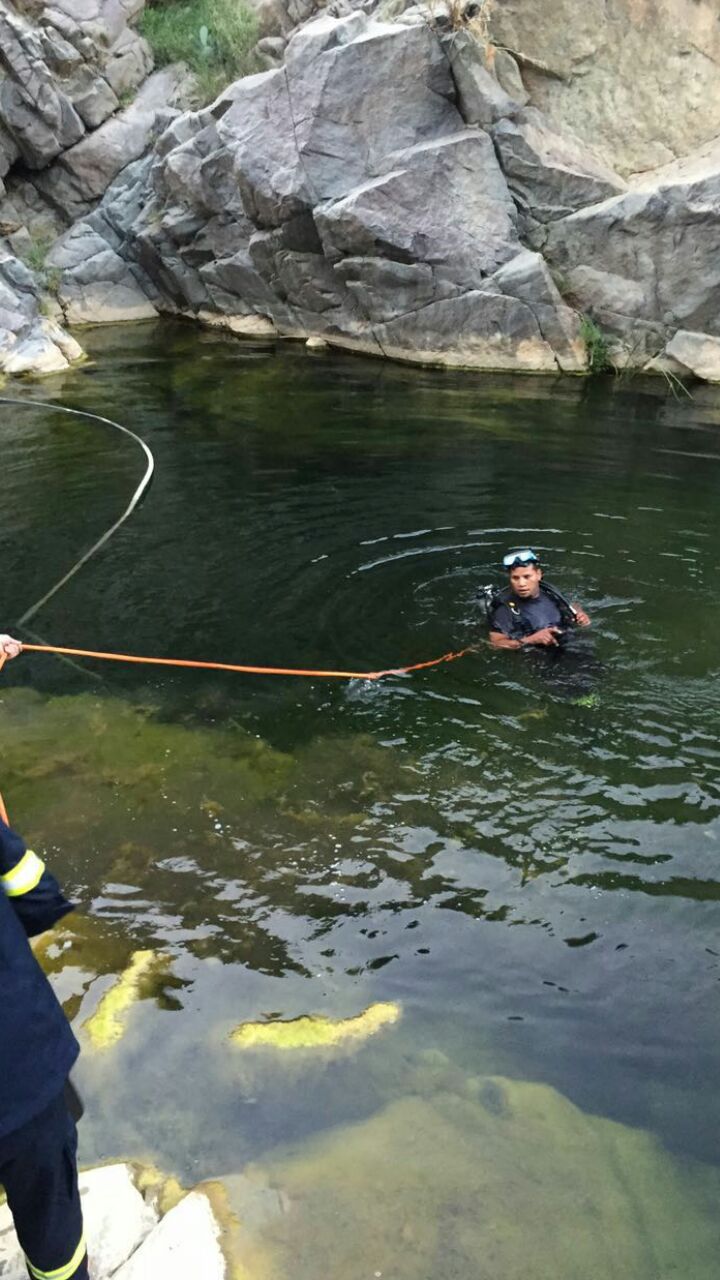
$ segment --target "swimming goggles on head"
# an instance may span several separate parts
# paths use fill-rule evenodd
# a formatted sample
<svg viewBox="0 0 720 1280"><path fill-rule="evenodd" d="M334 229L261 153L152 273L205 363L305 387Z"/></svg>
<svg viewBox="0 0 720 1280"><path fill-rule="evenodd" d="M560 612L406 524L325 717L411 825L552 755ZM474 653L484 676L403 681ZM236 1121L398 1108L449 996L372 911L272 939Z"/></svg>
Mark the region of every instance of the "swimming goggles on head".
<svg viewBox="0 0 720 1280"><path fill-rule="evenodd" d="M538 564L538 557L534 551L530 549L524 549L507 553L503 558L502 563L504 568L512 568L521 565L534 564Z"/></svg>

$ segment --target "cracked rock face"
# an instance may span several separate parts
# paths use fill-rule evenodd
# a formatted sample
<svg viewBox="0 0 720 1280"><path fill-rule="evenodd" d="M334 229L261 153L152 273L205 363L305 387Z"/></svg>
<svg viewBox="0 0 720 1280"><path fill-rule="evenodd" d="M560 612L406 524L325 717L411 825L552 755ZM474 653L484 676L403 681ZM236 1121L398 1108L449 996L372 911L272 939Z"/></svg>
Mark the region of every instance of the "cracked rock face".
<svg viewBox="0 0 720 1280"><path fill-rule="evenodd" d="M16 257L40 238L55 241L47 259L68 322L139 320L166 310L241 333L308 338L395 359L473 368L579 372L587 366L579 319L585 313L601 326L619 363L651 368L682 330L689 370L712 370L720 323L720 149L712 141L680 160L653 169L703 133L720 109L720 28L707 0L594 0L580 12L566 0L487 0L479 19L457 30L443 7L409 6L390 22L342 0L309 21L316 0L286 5L267 71L230 84L211 107L179 114L188 89L177 67L149 76L132 105L119 110L119 97L148 75L147 48L130 25L144 0L56 0L33 21L0 0L0 235ZM16 326L4 323L5 348L28 319L20 309ZM704 114L692 109L701 88L714 91ZM676 53L689 73L678 81Z"/></svg>
<svg viewBox="0 0 720 1280"><path fill-rule="evenodd" d="M714 0L587 0L580 6L573 0L487 0L489 39L517 57L533 105L541 110L554 129L574 134L623 176L656 168L695 150L720 134L720 25Z"/></svg>
<svg viewBox="0 0 720 1280"><path fill-rule="evenodd" d="M444 46L427 24L381 23L357 12L339 20L324 16L305 26L288 44L284 66L238 82L210 108L174 120L158 142L147 176L147 196L118 235L117 207L128 197L122 174L97 211L59 242L50 260L64 272L60 296L78 318L97 318L96 302L103 291L142 287L154 306L199 315L216 314L237 330L265 332L269 322L279 335L323 337L338 345L403 359L467 367L578 371L585 366L578 319L563 302L541 258L524 250L517 230L517 209L489 134L478 125L468 127L458 108L455 82ZM519 104L498 88L494 109L517 110ZM92 244L93 252L74 263L68 255L76 243ZM109 258L94 238L105 237Z"/></svg>
<svg viewBox="0 0 720 1280"><path fill-rule="evenodd" d="M127 174L133 163L149 151L157 136L188 101L191 87L186 69L172 66L153 75L150 47L132 26L145 0L57 0L40 7L0 0L0 371L7 373L56 373L83 354L77 343L39 313L58 311L56 300L48 296L56 280L46 256L48 248L75 220L90 213L119 174ZM80 276L74 288L84 315L118 313L124 318L142 318L156 313L152 301L128 273L125 263L104 239L87 260L104 275L101 290L83 289L91 265L75 260ZM66 308L66 319L76 318L72 298ZM121 109L121 97L137 94L129 105ZM36 276L22 264L32 263Z"/></svg>
<svg viewBox="0 0 720 1280"><path fill-rule="evenodd" d="M2 154L10 143L10 162L19 155L29 170L42 170L106 119L119 106L117 94L125 88L136 88L152 68L152 60L147 43L126 25L141 5L104 0L62 0L56 7L43 8L37 23L32 23L5 1L0 0L0 177L3 166ZM110 72L119 59L126 59L133 49L135 74L119 87L117 74Z"/></svg>
<svg viewBox="0 0 720 1280"><path fill-rule="evenodd" d="M554 268L563 275L569 295L580 309L591 313L609 330L638 345L640 355L650 358L662 349L665 338L680 329L720 337L720 142L662 169L622 194L581 210L551 224L543 252Z"/></svg>

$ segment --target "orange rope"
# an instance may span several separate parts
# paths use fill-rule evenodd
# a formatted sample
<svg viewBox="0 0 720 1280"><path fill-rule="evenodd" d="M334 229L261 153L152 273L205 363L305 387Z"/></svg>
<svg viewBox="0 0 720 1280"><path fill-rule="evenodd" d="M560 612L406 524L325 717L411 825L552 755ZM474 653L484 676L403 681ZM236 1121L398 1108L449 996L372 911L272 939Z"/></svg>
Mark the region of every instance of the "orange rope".
<svg viewBox="0 0 720 1280"><path fill-rule="evenodd" d="M277 675L328 678L378 680L384 676L400 675L454 661L476 650L478 646L468 646L459 651L449 652L430 660L405 666L372 672L364 671L322 670L269 667L129 655L47 645L23 644L23 652L51 653L70 656L122 662L267 675ZM0 792L0 817L8 826L10 821ZM7 661L5 655L0 652L0 672Z"/></svg>
<svg viewBox="0 0 720 1280"><path fill-rule="evenodd" d="M376 671L320 670L247 665L141 656L46 645L23 644L23 652L43 652L71 656L140 664L215 670L253 674L276 675L329 678L377 680L387 675L399 675L453 661L475 650L477 646L469 646L459 651L447 653L441 656L424 662Z"/></svg>

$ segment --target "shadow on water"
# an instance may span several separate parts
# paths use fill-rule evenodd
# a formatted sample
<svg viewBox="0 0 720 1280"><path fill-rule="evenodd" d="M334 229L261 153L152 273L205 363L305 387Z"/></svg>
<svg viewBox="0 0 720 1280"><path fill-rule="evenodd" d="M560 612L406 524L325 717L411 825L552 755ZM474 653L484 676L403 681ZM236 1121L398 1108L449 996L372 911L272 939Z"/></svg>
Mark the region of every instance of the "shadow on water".
<svg viewBox="0 0 720 1280"><path fill-rule="evenodd" d="M676 1263L660 1222L674 1194L698 1247L687 1276L708 1277L707 1209L717 1173L689 1166L692 1158L716 1164L719 847L717 601L712 589L720 401L710 388L679 405L658 385L461 376L231 339L169 324L88 332L85 342L98 363L28 392L125 421L151 444L159 468L148 501L114 541L35 622L49 642L213 660L377 669L425 659L481 637L476 598L509 543L537 546L562 590L588 607L595 627L556 656L479 652L449 666L376 684L242 678L94 665L72 670L49 658L27 657L3 672L3 790L19 826L45 850L83 910L43 955L84 1043L85 1155L148 1154L189 1178L237 1172L258 1161L260 1189L279 1179L291 1200L307 1191L307 1216L272 1225L258 1245L257 1274L282 1275L288 1258L332 1251L322 1202L353 1194L354 1247L375 1224L393 1274L420 1277L423 1251L448 1275L465 1274L488 1243L476 1203L496 1203L523 1154L529 1175L517 1198L533 1229L514 1241L501 1225L494 1275L515 1276L539 1248L547 1275L589 1274L584 1253L555 1253L554 1208L580 1173L568 1143L591 1152L577 1228L597 1251L609 1235L639 1276L654 1275L650 1254L623 1218L607 1152L631 1168L646 1227L663 1266ZM122 509L141 464L125 442L39 407L0 415L4 462L4 626L23 613ZM309 1059L242 1058L228 1036L244 1020L353 1016L379 1000L397 1002L403 1018L355 1051ZM434 1215L413 1172L404 1200L390 1173L376 1179L370 1151L396 1151L404 1169L456 1147L428 1185L438 1207ZM383 1202L402 1204L404 1252L393 1251ZM557 1198L532 1192L536 1157ZM101 1047L86 1027L97 1012L109 1041ZM355 1277L352 1257L336 1257L333 1274ZM488 1161L472 1161L477 1146L494 1151L492 1187ZM450 1222L461 1222L463 1243L450 1246ZM606 1259L602 1274L630 1273Z"/></svg>

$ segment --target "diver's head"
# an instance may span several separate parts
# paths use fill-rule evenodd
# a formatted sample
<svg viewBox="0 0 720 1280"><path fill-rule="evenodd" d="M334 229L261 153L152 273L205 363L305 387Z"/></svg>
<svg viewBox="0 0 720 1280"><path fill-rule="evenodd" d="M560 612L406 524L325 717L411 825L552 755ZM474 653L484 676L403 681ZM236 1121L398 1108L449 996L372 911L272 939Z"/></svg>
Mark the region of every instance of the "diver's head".
<svg viewBox="0 0 720 1280"><path fill-rule="evenodd" d="M542 571L536 553L530 549L516 551L510 552L503 557L503 565L508 569L510 585L515 595L522 599L535 598L539 594Z"/></svg>

